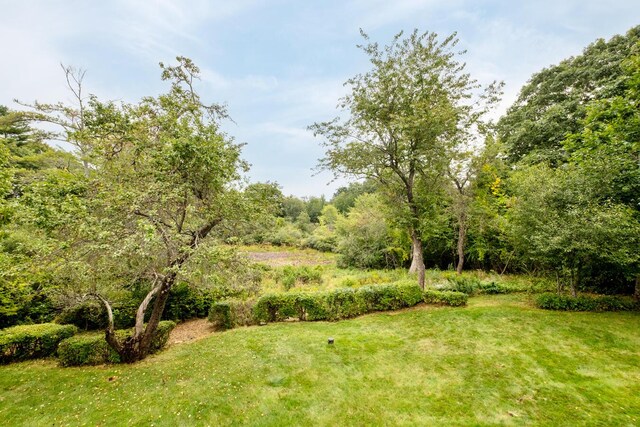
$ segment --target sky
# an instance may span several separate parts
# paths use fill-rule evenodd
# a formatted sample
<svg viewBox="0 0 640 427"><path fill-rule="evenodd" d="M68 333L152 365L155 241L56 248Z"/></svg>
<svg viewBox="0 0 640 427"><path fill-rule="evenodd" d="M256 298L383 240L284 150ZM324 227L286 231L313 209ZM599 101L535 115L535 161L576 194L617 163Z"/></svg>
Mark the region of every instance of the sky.
<svg viewBox="0 0 640 427"><path fill-rule="evenodd" d="M355 46L361 42L360 27L375 41L386 45L398 31L430 31L445 37L456 31L460 46L468 52L462 57L471 75L483 84L496 80L505 82L505 94L494 115L503 114L533 73L580 52L597 38L607 39L640 24L640 10L637 0L539 0L535 1L433 0L224 0L93 0L0 0L0 40L2 63L0 67L0 105L19 108L12 100L50 102L71 101L60 64L86 69L84 89L104 100L138 101L143 96L162 94L168 86L160 80L159 62L174 63L177 55L189 57L201 68L201 80L196 87L204 101L225 103L234 122L226 122L222 128L238 142L244 143L243 156L252 166L247 178L254 182L277 182L285 195L330 197L346 180L333 180L330 173L313 171L324 152L319 139L306 129L310 124L338 116L337 101L349 90L342 84L349 78L371 68L366 55Z"/></svg>

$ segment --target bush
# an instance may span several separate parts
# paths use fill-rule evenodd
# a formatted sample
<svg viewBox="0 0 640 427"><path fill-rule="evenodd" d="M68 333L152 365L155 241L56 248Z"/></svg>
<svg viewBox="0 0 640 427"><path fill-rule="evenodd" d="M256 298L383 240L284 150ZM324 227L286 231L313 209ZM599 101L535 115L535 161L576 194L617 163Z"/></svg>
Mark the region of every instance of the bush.
<svg viewBox="0 0 640 427"><path fill-rule="evenodd" d="M88 301L66 308L55 318L56 323L65 324L72 324L82 330L97 330L106 328L108 322L106 310L103 305L95 301ZM114 323L116 328L127 328L135 325L135 315L138 305L137 301L131 299L117 302L112 304L112 309L114 317Z"/></svg>
<svg viewBox="0 0 640 427"><path fill-rule="evenodd" d="M65 308L56 319L56 322L62 324L72 324L82 330L93 330L105 328L107 323L107 317L106 312L103 306L97 302L83 302L83 303L70 307Z"/></svg>
<svg viewBox="0 0 640 427"><path fill-rule="evenodd" d="M467 305L468 295L465 293L453 291L447 291L425 290L423 294L423 299L425 303L432 304L436 304L447 305L455 307L463 306Z"/></svg>
<svg viewBox="0 0 640 427"><path fill-rule="evenodd" d="M326 292L305 293L269 294L260 297L254 307L254 319L261 322L273 322L286 320L291 318L306 321L329 320L336 320L354 317L373 311L384 311L413 306L422 301L422 292L418 284L394 284L362 287L358 289L344 288Z"/></svg>
<svg viewBox="0 0 640 427"><path fill-rule="evenodd" d="M316 283L318 284L322 283L322 269L319 265L315 267L303 266L296 267L292 266L286 266L276 274L276 282L282 282L285 290L289 290L299 283L302 284Z"/></svg>
<svg viewBox="0 0 640 427"><path fill-rule="evenodd" d="M191 286L188 283L182 282L177 284L171 289L169 298L163 314L163 319L181 321L196 318L202 318L207 317L213 302L214 298L211 292Z"/></svg>
<svg viewBox="0 0 640 427"><path fill-rule="evenodd" d="M491 294L505 294L513 292L517 292L518 290L512 287L502 284L491 281L492 282L480 282L478 288L478 293Z"/></svg>
<svg viewBox="0 0 640 427"><path fill-rule="evenodd" d="M240 326L247 326L256 324L257 322L254 317L253 312L255 301L251 300L241 301L243 300L228 300L214 303L210 309L208 318L217 330L225 330Z"/></svg>
<svg viewBox="0 0 640 427"><path fill-rule="evenodd" d="M381 311L394 310L415 305L422 301L422 289L416 284L413 283L409 284L393 284L373 286L366 286L361 288L357 291L366 308L366 311Z"/></svg>
<svg viewBox="0 0 640 427"><path fill-rule="evenodd" d="M629 297L601 295L597 296L581 295L574 297L566 295L560 295L552 293L540 294L536 299L536 304L539 308L551 310L574 311L630 311L640 309L639 304Z"/></svg>
<svg viewBox="0 0 640 427"><path fill-rule="evenodd" d="M474 293L477 289L481 287L481 281L475 277L457 275L448 278L449 286L447 290L465 293L465 294L470 295Z"/></svg>
<svg viewBox="0 0 640 427"><path fill-rule="evenodd" d="M60 366L66 366L96 365L107 363L120 363L120 358L116 351L111 348L105 339L104 333L96 332L85 333L63 340L58 347L58 355Z"/></svg>
<svg viewBox="0 0 640 427"><path fill-rule="evenodd" d="M98 332L93 332L74 336L66 339L61 342L58 348L58 355L61 366L71 366L92 365L108 363L120 363L119 355L106 342L104 333ZM151 346L151 353L155 353L161 349L166 345L171 331L177 325L172 321L161 321L154 335ZM126 339L132 331L128 329L116 331L117 337L122 340Z"/></svg>
<svg viewBox="0 0 640 427"><path fill-rule="evenodd" d="M367 312L365 300L362 293L350 288L341 288L323 294L326 307L327 315L327 320L336 320L354 317L358 316Z"/></svg>
<svg viewBox="0 0 640 427"><path fill-rule="evenodd" d="M60 342L66 338L73 336L77 331L77 327L70 325L61 325L50 323L43 324L16 326L0 331L0 363L8 363L23 360L50 356L54 354Z"/></svg>

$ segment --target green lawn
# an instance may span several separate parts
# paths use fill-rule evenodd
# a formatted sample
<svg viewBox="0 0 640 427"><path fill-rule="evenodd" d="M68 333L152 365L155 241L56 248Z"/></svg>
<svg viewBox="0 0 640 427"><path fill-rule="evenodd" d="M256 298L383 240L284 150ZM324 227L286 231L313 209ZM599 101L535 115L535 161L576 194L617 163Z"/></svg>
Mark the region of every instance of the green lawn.
<svg viewBox="0 0 640 427"><path fill-rule="evenodd" d="M467 308L433 308L422 306L396 313L378 313L335 323L285 323L238 329L213 335L194 343L177 345L134 366L59 368L54 361L36 361L0 367L0 425L276 425L608 425L640 425L640 315L633 313L582 313L550 312L530 308L524 295L474 297ZM335 346L327 346L326 338L335 337Z"/></svg>

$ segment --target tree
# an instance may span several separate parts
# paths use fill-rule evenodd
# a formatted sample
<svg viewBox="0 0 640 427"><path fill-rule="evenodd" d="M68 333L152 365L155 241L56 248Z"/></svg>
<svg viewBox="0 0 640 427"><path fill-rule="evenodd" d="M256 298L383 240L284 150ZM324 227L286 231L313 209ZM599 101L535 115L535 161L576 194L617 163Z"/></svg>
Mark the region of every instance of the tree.
<svg viewBox="0 0 640 427"><path fill-rule="evenodd" d="M521 169L512 176L512 184L516 198L511 213L511 238L521 254L536 266L558 275L567 277L573 294L592 271L594 266L607 265L623 270L638 263L639 257L637 249L640 244L640 226L628 206L614 203L600 196L598 180L593 176L585 175L582 170L574 165L553 169L546 165L540 164Z"/></svg>
<svg viewBox="0 0 640 427"><path fill-rule="evenodd" d="M376 190L376 184L371 181L364 181L363 183L355 182L351 183L347 186L338 188L332 197L331 202L337 209L340 213L345 214L354 206L356 200L360 195L368 193L374 193Z"/></svg>
<svg viewBox="0 0 640 427"><path fill-rule="evenodd" d="M355 204L346 217L339 217L336 222L337 251L341 256L339 263L344 266L360 268L382 268L397 267L403 261L404 251L398 247L395 230L389 224L388 217L391 213L388 207L384 203L380 195L376 194L364 194L357 198Z"/></svg>
<svg viewBox="0 0 640 427"><path fill-rule="evenodd" d="M612 203L624 205L632 212L636 222L640 227L640 41L633 48L630 56L621 63L624 80L624 93L608 99L594 100L587 105L585 118L581 121L582 129L565 140L564 147L570 155L569 161L580 169L581 173L597 181L599 197ZM625 273L635 279L635 295L640 300L640 265L629 265Z"/></svg>
<svg viewBox="0 0 640 427"><path fill-rule="evenodd" d="M341 99L340 106L348 111L349 119L316 123L309 128L325 138L326 155L320 162L320 168L334 171L335 174L375 180L387 194L398 194L407 232L412 237L412 263L410 271L417 272L420 285L424 286L424 272L423 245L420 230L423 208L418 202L417 190L429 192L438 186L449 162L449 151L456 145L460 130L479 120L486 110L486 105L473 101L473 95L480 87L464 70L465 64L458 62L454 49L457 43L455 33L439 42L436 33L420 33L416 30L405 39L402 32L395 36L391 44L381 49L377 43L369 43L359 46L370 58L373 68L367 73L357 75L347 81L352 93ZM484 101L494 101L500 86L493 83L487 87L480 98ZM369 37L361 31L363 37L368 43Z"/></svg>
<svg viewBox="0 0 640 427"><path fill-rule="evenodd" d="M311 196L306 201L306 211L312 223L318 223L320 215L322 214L322 210L326 203L324 196L319 197Z"/></svg>
<svg viewBox="0 0 640 427"><path fill-rule="evenodd" d="M579 132L581 128L581 120L585 118L587 104L595 100L606 99L621 95L625 89L625 78L621 63L630 55L632 47L640 40L640 25L628 30L625 36L618 35L607 41L600 39L586 47L582 54L562 61L533 75L529 81L521 90L518 98L498 123L499 137L507 147L509 160L514 163L528 156L530 162L545 162L553 166L566 161L567 156L562 144L566 135Z"/></svg>
<svg viewBox="0 0 640 427"><path fill-rule="evenodd" d="M90 153L87 177L87 208L84 216L77 218L74 224L74 233L58 266L58 270L64 270L75 289L100 300L105 306L108 316L106 339L125 363L143 359L148 353L171 289L188 266L189 261L205 247L209 236L226 220L243 215L249 208L244 204L238 178L247 165L240 159L240 145L234 143L219 130L219 120L226 117L225 109L218 104L204 105L194 87L200 69L187 58L179 57L177 66L162 66L162 80L171 82L170 92L156 97L146 97L136 104L119 104L99 101L96 97L90 97L83 110L83 143L88 148L79 154ZM147 293L137 310L134 332L124 340L115 333L113 311L108 297L133 284L147 286ZM46 115L48 110L44 108L40 115Z"/></svg>

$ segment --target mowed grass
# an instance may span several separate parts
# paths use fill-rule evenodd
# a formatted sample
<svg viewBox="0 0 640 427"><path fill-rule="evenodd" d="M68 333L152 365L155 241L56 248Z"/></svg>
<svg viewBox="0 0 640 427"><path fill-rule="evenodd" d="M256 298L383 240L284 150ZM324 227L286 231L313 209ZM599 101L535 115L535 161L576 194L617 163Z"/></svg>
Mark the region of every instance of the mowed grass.
<svg viewBox="0 0 640 427"><path fill-rule="evenodd" d="M420 306L400 312L374 314L335 323L285 323L238 329L216 334L195 343L176 345L138 364L79 368L58 368L54 361L36 361L0 367L0 425L258 425L273 426L298 425L636 425L640 424L640 316L636 313L584 313L550 312L531 308L525 295L474 297L466 308ZM327 337L335 337L335 345L327 346Z"/></svg>

